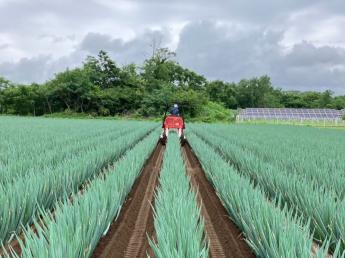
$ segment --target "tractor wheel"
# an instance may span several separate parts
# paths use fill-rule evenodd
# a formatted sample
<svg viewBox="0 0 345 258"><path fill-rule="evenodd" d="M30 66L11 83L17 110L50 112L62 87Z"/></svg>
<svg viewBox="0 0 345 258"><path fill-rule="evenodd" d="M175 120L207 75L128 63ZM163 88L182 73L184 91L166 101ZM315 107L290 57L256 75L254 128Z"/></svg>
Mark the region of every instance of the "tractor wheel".
<svg viewBox="0 0 345 258"><path fill-rule="evenodd" d="M180 138L180 142L181 146L185 146L184 145L186 142L186 138L183 133Z"/></svg>
<svg viewBox="0 0 345 258"><path fill-rule="evenodd" d="M165 133L160 137L160 141L162 145L166 145L167 141L167 137Z"/></svg>

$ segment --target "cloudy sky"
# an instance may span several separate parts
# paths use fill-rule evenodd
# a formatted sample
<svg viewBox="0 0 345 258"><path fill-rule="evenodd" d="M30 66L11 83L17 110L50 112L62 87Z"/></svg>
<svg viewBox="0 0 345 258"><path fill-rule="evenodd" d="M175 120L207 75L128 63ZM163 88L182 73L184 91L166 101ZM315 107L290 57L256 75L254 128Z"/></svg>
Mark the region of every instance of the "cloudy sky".
<svg viewBox="0 0 345 258"><path fill-rule="evenodd" d="M176 51L178 63L204 75L209 79L219 79L236 82L242 79L266 74L270 76L275 86L285 89L312 90L321 90L330 89L339 94L345 94L345 0L339 0L264 0L260 1L246 0L169 0L0 0L0 75L17 82L42 82L53 77L55 73L70 67L79 66L87 55L96 55L100 49L108 51L118 64L139 63L150 56L152 41Z"/></svg>

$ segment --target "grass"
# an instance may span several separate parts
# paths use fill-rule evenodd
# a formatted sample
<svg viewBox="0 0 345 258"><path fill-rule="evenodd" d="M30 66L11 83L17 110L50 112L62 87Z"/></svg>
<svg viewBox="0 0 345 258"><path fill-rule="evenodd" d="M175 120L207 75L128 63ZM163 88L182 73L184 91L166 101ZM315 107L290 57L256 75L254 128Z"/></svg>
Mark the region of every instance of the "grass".
<svg viewBox="0 0 345 258"><path fill-rule="evenodd" d="M297 120L285 120L287 121L279 120L249 120L245 121L236 121L236 123L241 124L257 124L278 125L289 125L302 126L306 126L322 128L332 128L345 129L345 122L344 120L338 121L311 121L303 120L305 121Z"/></svg>

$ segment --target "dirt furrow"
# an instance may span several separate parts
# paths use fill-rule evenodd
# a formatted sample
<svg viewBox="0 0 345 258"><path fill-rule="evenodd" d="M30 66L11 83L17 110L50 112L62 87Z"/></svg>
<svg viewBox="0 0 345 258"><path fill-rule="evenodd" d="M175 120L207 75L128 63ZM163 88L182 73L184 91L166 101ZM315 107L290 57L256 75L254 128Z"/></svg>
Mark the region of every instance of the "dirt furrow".
<svg viewBox="0 0 345 258"><path fill-rule="evenodd" d="M201 206L201 212L205 222L205 228L207 237L210 242L210 258L221 258L225 257L234 258L254 258L255 256L250 248L243 238L241 231L237 227L230 219L226 210L222 204L214 189L207 179L203 170L196 156L187 142L183 147L183 152L185 160L187 172L191 179L191 186L197 191L198 201Z"/></svg>
<svg viewBox="0 0 345 258"><path fill-rule="evenodd" d="M147 257L147 253L152 254L149 244L147 236L151 237L154 235L153 212L154 191L158 181L159 172L161 167L163 156L164 147L159 143L144 167L139 178L138 179L131 190L117 220L112 224L106 236L100 240L93 254L92 258L128 257Z"/></svg>

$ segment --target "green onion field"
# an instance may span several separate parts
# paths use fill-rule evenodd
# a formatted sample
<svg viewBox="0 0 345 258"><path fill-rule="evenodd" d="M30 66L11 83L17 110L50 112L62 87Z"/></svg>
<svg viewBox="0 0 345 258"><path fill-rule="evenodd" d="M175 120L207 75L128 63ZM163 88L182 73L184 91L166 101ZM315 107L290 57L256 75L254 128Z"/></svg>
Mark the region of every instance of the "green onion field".
<svg viewBox="0 0 345 258"><path fill-rule="evenodd" d="M43 118L0 116L0 228L1 258L17 257L30 258L66 258L145 257L170 258L230 257L297 258L345 258L345 132L341 130L285 125L217 124L187 123L185 132L186 143L180 142L176 133L170 132L165 146L159 142L161 123L140 121Z"/></svg>

